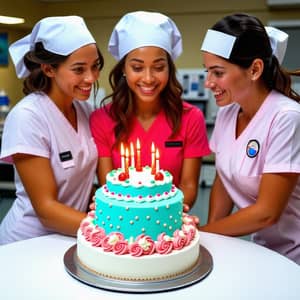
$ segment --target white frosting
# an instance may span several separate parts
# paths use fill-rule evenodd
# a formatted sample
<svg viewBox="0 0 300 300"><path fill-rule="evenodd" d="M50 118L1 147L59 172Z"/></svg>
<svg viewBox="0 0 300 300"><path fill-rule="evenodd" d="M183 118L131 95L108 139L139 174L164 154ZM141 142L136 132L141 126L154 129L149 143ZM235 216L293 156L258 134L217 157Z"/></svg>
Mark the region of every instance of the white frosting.
<svg viewBox="0 0 300 300"><path fill-rule="evenodd" d="M119 175L124 171L121 169L114 170L108 173L106 177L106 181L125 186L131 186L137 188L141 186L150 187L154 186L155 185L162 185L173 182L173 176L168 172L163 170L159 170L164 176L162 180L156 181L154 183L154 179L155 175L151 174L151 168L148 166L144 167L143 166L143 171L138 171L134 168L130 167L129 170L129 177L127 181L120 181L119 179ZM165 175L167 174L168 176Z"/></svg>
<svg viewBox="0 0 300 300"><path fill-rule="evenodd" d="M152 202L156 201L156 202L171 198L175 196L178 190L174 185L171 190L168 192L161 194L152 196L140 197L139 196L135 197L128 197L125 195L116 194L111 192L104 188L102 191L103 191L103 193L107 198L114 199L122 201L131 202L141 202L139 203L146 202Z"/></svg>
<svg viewBox="0 0 300 300"><path fill-rule="evenodd" d="M122 255L116 255L111 252L106 252L100 247L95 247L85 239L80 228L77 235L77 254L81 263L91 270L105 276L115 278L133 280L147 280L171 277L184 272L188 270L194 266L199 258L200 253L199 242L199 233L197 232L192 242L181 250L175 250L166 255L155 254L138 257L134 257L128 254Z"/></svg>

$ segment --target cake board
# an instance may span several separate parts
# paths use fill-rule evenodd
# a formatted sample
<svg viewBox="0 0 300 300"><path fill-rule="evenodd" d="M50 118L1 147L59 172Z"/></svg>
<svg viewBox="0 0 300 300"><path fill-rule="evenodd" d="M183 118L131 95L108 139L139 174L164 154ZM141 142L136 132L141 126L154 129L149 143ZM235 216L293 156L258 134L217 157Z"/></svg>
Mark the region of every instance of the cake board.
<svg viewBox="0 0 300 300"><path fill-rule="evenodd" d="M98 288L111 291L133 293L153 293L170 291L186 287L196 283L206 278L213 269L213 260L209 251L200 244L200 255L194 267L186 272L176 276L167 279L159 280L141 281L143 280L124 280L112 279L95 273L90 270L81 264L77 256L77 245L75 244L67 250L64 256L64 263L66 271L73 277L85 284Z"/></svg>

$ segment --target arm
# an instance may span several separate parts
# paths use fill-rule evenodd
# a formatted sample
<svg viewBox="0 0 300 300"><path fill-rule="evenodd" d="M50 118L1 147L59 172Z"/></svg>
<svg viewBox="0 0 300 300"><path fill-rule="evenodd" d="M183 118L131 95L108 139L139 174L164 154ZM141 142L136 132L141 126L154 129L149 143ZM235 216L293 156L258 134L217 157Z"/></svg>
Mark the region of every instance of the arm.
<svg viewBox="0 0 300 300"><path fill-rule="evenodd" d="M113 171L113 165L111 157L99 157L98 162L97 172L98 180L100 186L104 185L106 182L106 176L112 169Z"/></svg>
<svg viewBox="0 0 300 300"><path fill-rule="evenodd" d="M210 232L233 236L237 236L246 235L257 231L272 225L279 219L288 202L290 196L296 185L299 175L290 173L270 173L266 174L263 174L256 203L247 207L243 208L228 216L200 227L200 230Z"/></svg>
<svg viewBox="0 0 300 300"><path fill-rule="evenodd" d="M213 222L229 215L232 211L234 205L232 200L226 190L218 174L217 172L214 180L213 185L211 189L209 202L209 206L208 223L212 223Z"/></svg>
<svg viewBox="0 0 300 300"><path fill-rule="evenodd" d="M187 204L191 209L194 204L196 200L199 186L199 177L201 166L201 158L188 158L184 159L180 178L179 187L182 191L184 195L184 204Z"/></svg>
<svg viewBox="0 0 300 300"><path fill-rule="evenodd" d="M57 232L68 235L75 235L82 219L86 216L86 214L63 204L58 201L58 194L56 182L50 164L49 159L30 155L21 154L17 154L13 156L14 163L34 209L41 222L45 227Z"/></svg>

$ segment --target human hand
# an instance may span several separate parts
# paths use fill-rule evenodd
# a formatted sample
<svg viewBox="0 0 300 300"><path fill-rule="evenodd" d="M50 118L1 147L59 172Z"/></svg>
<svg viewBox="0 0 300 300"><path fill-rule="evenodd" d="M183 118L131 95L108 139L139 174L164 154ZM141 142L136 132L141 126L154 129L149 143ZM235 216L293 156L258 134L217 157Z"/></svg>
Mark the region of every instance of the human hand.
<svg viewBox="0 0 300 300"><path fill-rule="evenodd" d="M194 215L190 215L190 216L193 220L193 221L198 228L200 225L200 220L198 216ZM183 206L183 211L184 213L188 213L190 210L190 209L189 205L184 203Z"/></svg>
<svg viewBox="0 0 300 300"><path fill-rule="evenodd" d="M95 196L92 197L92 202L90 203L89 208L91 210L95 210Z"/></svg>

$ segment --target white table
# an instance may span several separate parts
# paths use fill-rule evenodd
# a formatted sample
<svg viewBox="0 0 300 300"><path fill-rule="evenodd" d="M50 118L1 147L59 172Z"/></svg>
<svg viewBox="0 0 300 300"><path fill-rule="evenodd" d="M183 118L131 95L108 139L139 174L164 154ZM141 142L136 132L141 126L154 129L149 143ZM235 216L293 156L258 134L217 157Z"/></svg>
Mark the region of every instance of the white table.
<svg viewBox="0 0 300 300"><path fill-rule="evenodd" d="M184 299L197 300L223 299L238 300L248 299L252 300L267 299L274 300L278 299L287 300L300 300L300 266L272 251L248 241L207 233L201 233L201 243L212 255L214 264L212 272L203 280L191 286L177 290L159 293L133 294L107 291L86 285L75 279L66 272L63 261L64 254L70 247L76 243L76 239L55 234L14 243L0 247L0 298L7 300L13 299L32 300L58 299L67 300L86 300L147 299L180 300Z"/></svg>

